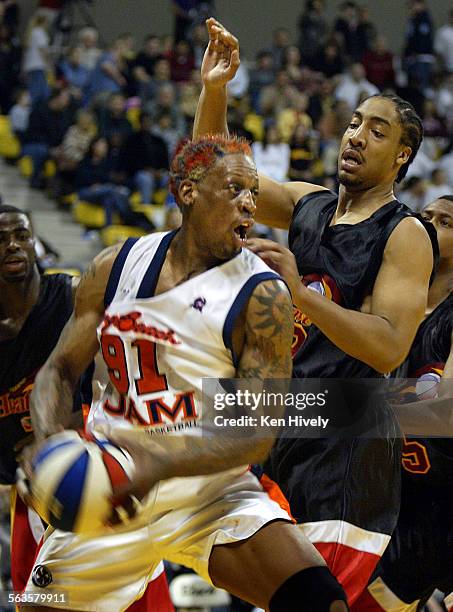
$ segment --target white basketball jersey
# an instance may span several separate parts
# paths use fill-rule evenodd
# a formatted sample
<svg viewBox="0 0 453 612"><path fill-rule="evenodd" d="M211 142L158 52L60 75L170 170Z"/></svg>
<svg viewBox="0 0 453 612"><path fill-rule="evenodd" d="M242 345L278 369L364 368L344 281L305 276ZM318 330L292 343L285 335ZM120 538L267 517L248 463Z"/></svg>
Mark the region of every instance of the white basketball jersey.
<svg viewBox="0 0 453 612"><path fill-rule="evenodd" d="M160 434L198 434L202 415L202 377L219 378L234 378L237 365L232 348L232 334L236 319L257 285L264 280L280 278L257 256L245 249L232 259L156 296L154 292L167 251L175 232L153 234L136 240L128 239L114 262L106 292L106 309L104 319L98 329L101 351L97 360L92 404L87 423L89 428L106 421L115 426L141 426Z"/></svg>

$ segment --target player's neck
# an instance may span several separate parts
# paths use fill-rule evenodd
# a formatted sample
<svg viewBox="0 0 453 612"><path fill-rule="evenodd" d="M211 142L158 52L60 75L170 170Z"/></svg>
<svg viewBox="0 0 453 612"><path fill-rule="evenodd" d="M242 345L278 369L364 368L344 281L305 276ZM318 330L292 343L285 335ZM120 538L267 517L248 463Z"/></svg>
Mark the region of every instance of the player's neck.
<svg viewBox="0 0 453 612"><path fill-rule="evenodd" d="M427 312L428 314L438 306L442 302L446 299L453 290L453 262L446 259L441 259L438 266L434 280L429 290L428 299Z"/></svg>
<svg viewBox="0 0 453 612"><path fill-rule="evenodd" d="M220 261L205 249L200 249L195 238L191 232L182 226L171 244L168 253L168 258L170 261L172 268L180 274L186 280L211 268L220 263Z"/></svg>
<svg viewBox="0 0 453 612"><path fill-rule="evenodd" d="M31 276L23 281L15 283L0 281L0 319L19 319L27 316L38 300L40 287L40 278L39 271L34 266Z"/></svg>
<svg viewBox="0 0 453 612"><path fill-rule="evenodd" d="M370 217L374 213L388 203L395 199L393 189L393 185L388 184L384 185L378 185L372 188L361 191L348 189L345 185L340 185L338 203L334 218L334 222L340 222L341 217L349 213L354 213L361 219L365 219Z"/></svg>

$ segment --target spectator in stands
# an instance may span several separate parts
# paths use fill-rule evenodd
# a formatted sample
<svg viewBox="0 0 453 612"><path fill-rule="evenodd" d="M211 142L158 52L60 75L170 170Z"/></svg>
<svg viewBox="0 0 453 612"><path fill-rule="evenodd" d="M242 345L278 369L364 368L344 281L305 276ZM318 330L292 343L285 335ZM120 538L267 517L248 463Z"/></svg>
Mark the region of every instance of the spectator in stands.
<svg viewBox="0 0 453 612"><path fill-rule="evenodd" d="M46 73L50 68L50 41L48 31L48 23L47 19L44 15L36 14L30 21L25 34L24 45L24 53L22 70L24 74L27 87L30 93L33 106L49 97L50 90L47 81Z"/></svg>
<svg viewBox="0 0 453 612"><path fill-rule="evenodd" d="M286 48L292 44L291 37L289 31L285 28L279 28L274 30L272 35L273 39L272 44L268 50L272 55L273 59L273 63L277 70L283 68L283 62Z"/></svg>
<svg viewBox="0 0 453 612"><path fill-rule="evenodd" d="M74 97L80 100L90 81L91 73L82 63L81 48L77 46L69 49L65 57L63 57L58 66L58 69L65 83L70 87L71 93Z"/></svg>
<svg viewBox="0 0 453 612"><path fill-rule="evenodd" d="M379 91L377 87L368 81L365 77L365 69L361 63L353 63L347 72L341 78L338 87L336 88L335 95L337 99L345 101L348 105L351 113L357 106L361 96L370 96L378 93Z"/></svg>
<svg viewBox="0 0 453 612"><path fill-rule="evenodd" d="M192 29L190 40L195 64L195 68L198 70L201 66L202 61L204 54L208 41L208 33L205 24L198 24Z"/></svg>
<svg viewBox="0 0 453 612"><path fill-rule="evenodd" d="M301 58L301 54L298 47L294 45L291 45L286 48L283 59L283 68L288 74L292 83L298 87L300 86L302 79Z"/></svg>
<svg viewBox="0 0 453 612"><path fill-rule="evenodd" d="M170 160L173 156L181 139L181 135L179 133L173 126L172 117L168 114L164 113L159 116L158 123L151 126L151 133L164 141L167 149Z"/></svg>
<svg viewBox="0 0 453 612"><path fill-rule="evenodd" d="M2 7L3 11L2 16L2 23L11 33L13 36L16 32L19 24L20 11L19 6L16 0L2 0Z"/></svg>
<svg viewBox="0 0 453 612"><path fill-rule="evenodd" d="M173 11L175 17L174 28L174 40L175 44L182 40L186 40L190 38L191 29L198 24L202 23L205 19L214 14L214 4L213 0L171 0Z"/></svg>
<svg viewBox="0 0 453 612"><path fill-rule="evenodd" d="M182 84L180 86L179 108L184 117L185 123L191 125L195 116L197 106L202 87L201 86L201 78L199 70L193 70L190 81Z"/></svg>
<svg viewBox="0 0 453 612"><path fill-rule="evenodd" d="M433 100L427 99L423 105L423 111L421 117L424 130L424 137L441 138L447 136L447 131L445 123L442 117L439 116L437 109L436 104Z"/></svg>
<svg viewBox="0 0 453 612"><path fill-rule="evenodd" d="M148 204L152 202L154 192L158 188L166 185L169 166L169 160L167 147L163 139L151 133L152 122L149 114L143 112L140 116L140 129L129 135L121 148L117 167L117 171L121 177L122 181L126 181L130 188L140 192L143 203Z"/></svg>
<svg viewBox="0 0 453 612"><path fill-rule="evenodd" d="M234 98L239 99L243 97L247 93L249 85L250 79L249 75L249 71L247 67L246 62L242 61L233 79L227 84L228 94Z"/></svg>
<svg viewBox="0 0 453 612"><path fill-rule="evenodd" d="M408 75L413 77L414 81L423 92L427 89L430 83L432 68L434 60L433 51L433 26L431 17L424 0L410 0L409 6L410 10L410 14L407 25L407 29L404 52Z"/></svg>
<svg viewBox="0 0 453 612"><path fill-rule="evenodd" d="M154 71L154 75L151 80L147 83L146 88L142 89L142 100L144 104L148 101L153 101L157 95L158 89L163 85L169 85L173 87L173 84L171 80L171 74L170 63L168 59L164 57L156 60Z"/></svg>
<svg viewBox="0 0 453 612"><path fill-rule="evenodd" d="M107 140L103 137L97 137L91 144L88 152L78 167L75 179L75 185L79 199L103 206L106 213L106 226L111 225L114 218L115 213L119 215L123 221L127 223L133 215L130 208L129 199L130 192L128 188L114 183L115 163L110 154Z"/></svg>
<svg viewBox="0 0 453 612"><path fill-rule="evenodd" d="M288 175L289 179L293 181L313 181L312 165L317 157L316 147L314 140L310 136L307 127L304 123L300 123L295 126L289 143L290 151L290 159Z"/></svg>
<svg viewBox="0 0 453 612"><path fill-rule="evenodd" d="M122 73L125 68L124 60L122 56L123 44L121 39L117 38L107 51L101 55L91 75L87 95L88 101L103 102L111 93L120 93L127 83L125 78Z"/></svg>
<svg viewBox="0 0 453 612"><path fill-rule="evenodd" d="M333 38L329 38L325 46L320 49L313 60L313 68L318 71L322 72L327 78L330 78L343 73L345 65L340 46L337 40Z"/></svg>
<svg viewBox="0 0 453 612"><path fill-rule="evenodd" d="M13 95L19 85L19 79L21 60L21 49L17 39L12 34L12 32L8 26L4 24L0 24L0 112L6 114L10 109L13 103Z"/></svg>
<svg viewBox="0 0 453 612"><path fill-rule="evenodd" d="M448 73L453 73L453 8L449 11L447 23L439 28L435 33L434 48L440 62L442 70Z"/></svg>
<svg viewBox="0 0 453 612"><path fill-rule="evenodd" d="M259 97L263 88L273 84L275 77L274 63L272 54L265 50L261 50L256 57L255 68L250 71L250 82L249 91L251 98L252 107L256 110L258 110L259 104Z"/></svg>
<svg viewBox="0 0 453 612"><path fill-rule="evenodd" d="M31 157L33 164L33 170L29 186L37 188L42 187L41 173L45 162L48 158L52 149L60 145L68 128L72 122L72 111L70 107L71 98L67 89L53 91L47 102L42 102L33 108L30 115L28 128L24 138L22 153Z"/></svg>
<svg viewBox="0 0 453 612"><path fill-rule="evenodd" d="M421 178L417 176L412 176L406 180L402 187L402 189L398 194L398 198L412 210L417 213L421 212L426 202L426 182Z"/></svg>
<svg viewBox="0 0 453 612"><path fill-rule="evenodd" d="M164 84L159 87L155 101L148 102L146 106L146 111L150 116L153 123L158 123L161 115L166 114L170 115L172 119L172 126L178 133L182 137L185 133L185 123L184 118L176 102L176 96L174 86L170 84Z"/></svg>
<svg viewBox="0 0 453 612"><path fill-rule="evenodd" d="M97 133L97 127L95 115L91 112L83 109L79 109L76 115L76 122L69 127L60 146L54 150L53 155L57 165L58 172L55 189L56 191L55 195L58 197L72 191L72 185L76 172L78 166L87 153L90 145Z"/></svg>
<svg viewBox="0 0 453 612"><path fill-rule="evenodd" d="M361 62L365 53L372 48L377 35L377 29L373 22L371 22L369 14L369 8L365 5L360 5L358 8L358 28L357 26L360 49L360 60Z"/></svg>
<svg viewBox="0 0 453 612"><path fill-rule="evenodd" d="M177 83L184 82L190 80L190 76L195 67L195 63L193 53L190 44L186 41L180 40L175 46L169 57L171 74L171 80Z"/></svg>
<svg viewBox="0 0 453 612"><path fill-rule="evenodd" d="M276 75L275 79L273 83L261 89L258 104L258 112L266 118L277 116L283 110L291 106L298 93L297 89L292 85L288 73L284 70L279 70Z"/></svg>
<svg viewBox="0 0 453 612"><path fill-rule="evenodd" d="M122 144L132 131L132 127L126 115L126 100L123 94L119 93L113 93L109 98L106 106L100 107L98 115L99 134L107 139L110 147L120 148Z"/></svg>
<svg viewBox="0 0 453 612"><path fill-rule="evenodd" d="M282 110L277 116L277 126L284 142L288 143L292 136L296 125L303 124L309 131L312 127L312 121L307 112L309 101L308 96L304 93L297 92L297 94L293 97L291 106Z"/></svg>
<svg viewBox="0 0 453 612"><path fill-rule="evenodd" d="M156 62L163 57L159 38L155 35L151 34L146 37L142 50L136 56L132 72L137 84L138 94L141 98L145 99L153 95L153 91L148 91L148 87L154 76Z"/></svg>
<svg viewBox="0 0 453 612"><path fill-rule="evenodd" d="M252 145L253 156L258 171L277 181L286 181L288 172L290 152L288 144L284 142L276 124L269 124L265 130L263 142L254 142Z"/></svg>
<svg viewBox="0 0 453 612"><path fill-rule="evenodd" d="M450 193L451 189L447 181L447 177L446 173L443 169L439 168L435 168L431 174L431 178L429 182L426 186L424 206L430 203L444 195Z"/></svg>
<svg viewBox="0 0 453 612"><path fill-rule="evenodd" d="M327 37L328 25L324 12L324 4L323 0L306 0L305 4L305 8L299 19L298 25L300 34L299 37L299 48L304 62L311 66L313 65L313 61L324 46Z"/></svg>
<svg viewBox="0 0 453 612"><path fill-rule="evenodd" d="M448 74L445 79L441 83L435 95L437 109L440 116L445 119L449 131L452 133L453 129L453 74Z"/></svg>
<svg viewBox="0 0 453 612"><path fill-rule="evenodd" d="M445 174L446 180L450 188L447 193L451 193L453 190L453 141L452 141L442 157L440 159L437 164L438 168L442 169Z"/></svg>
<svg viewBox="0 0 453 612"><path fill-rule="evenodd" d="M98 46L99 35L97 30L92 27L83 27L78 34L78 45L80 48L80 62L87 70L92 71L96 66L103 52Z"/></svg>
<svg viewBox="0 0 453 612"><path fill-rule="evenodd" d="M334 24L334 31L345 53L349 59L356 62L360 61L365 49L363 49L363 42L361 34L359 30L359 15L356 3L351 1L345 1L340 6L340 14Z"/></svg>
<svg viewBox="0 0 453 612"><path fill-rule="evenodd" d="M28 126L31 109L31 98L28 90L20 90L17 94L17 101L11 109L9 113L10 122L14 133L22 145L23 143Z"/></svg>
<svg viewBox="0 0 453 612"><path fill-rule="evenodd" d="M373 43L372 48L365 52L362 61L368 81L376 86L382 91L388 88L393 88L395 84L394 59L393 53L388 48L387 39L382 35L377 35Z"/></svg>

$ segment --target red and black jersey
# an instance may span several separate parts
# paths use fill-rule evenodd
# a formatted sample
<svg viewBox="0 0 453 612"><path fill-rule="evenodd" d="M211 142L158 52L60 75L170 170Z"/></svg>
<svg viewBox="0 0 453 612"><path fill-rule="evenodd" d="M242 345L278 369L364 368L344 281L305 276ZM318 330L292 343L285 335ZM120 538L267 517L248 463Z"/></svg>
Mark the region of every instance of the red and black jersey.
<svg viewBox="0 0 453 612"><path fill-rule="evenodd" d="M63 274L45 276L41 278L40 291L37 303L31 311L18 335L14 338L0 343L0 484L13 484L15 479L16 462L14 456L14 445L32 431L29 410L29 399L36 374L45 362L56 344L63 328L72 313L73 306L71 277ZM80 399L75 399L76 408Z"/></svg>
<svg viewBox="0 0 453 612"><path fill-rule="evenodd" d="M436 388L442 374L451 349L451 339L453 331L453 294L450 294L423 322L420 326L408 357L403 367L410 379L415 379L416 383L414 399L429 399L437 394ZM449 438L407 438L403 449L403 479L414 479L412 483L429 486L451 486L453 482L453 440Z"/></svg>
<svg viewBox="0 0 453 612"><path fill-rule="evenodd" d="M368 218L358 224L342 224L330 225L338 203L338 196L329 191L311 193L299 200L295 208L289 231L289 245L296 258L298 269L304 284L348 309L359 310L367 296L371 293L381 266L384 249L391 234L400 221L414 215L408 207L396 200L385 205ZM346 354L332 343L303 313L295 309L295 333L293 345L294 367L294 377L368 378L380 375L368 365ZM429 235L434 243L435 238Z"/></svg>

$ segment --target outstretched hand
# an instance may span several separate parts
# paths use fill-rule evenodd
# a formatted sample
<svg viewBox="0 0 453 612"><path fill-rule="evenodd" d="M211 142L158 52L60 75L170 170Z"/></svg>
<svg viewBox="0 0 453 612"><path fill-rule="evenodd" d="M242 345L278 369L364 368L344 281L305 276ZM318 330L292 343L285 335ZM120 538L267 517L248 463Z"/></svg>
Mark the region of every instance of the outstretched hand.
<svg viewBox="0 0 453 612"><path fill-rule="evenodd" d="M209 42L203 58L201 69L201 76L204 87L216 88L224 86L233 79L240 64L238 40L216 20L210 17L206 22L209 35Z"/></svg>

